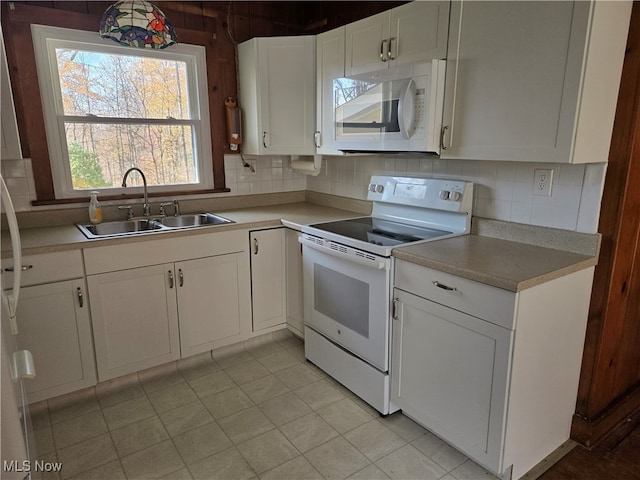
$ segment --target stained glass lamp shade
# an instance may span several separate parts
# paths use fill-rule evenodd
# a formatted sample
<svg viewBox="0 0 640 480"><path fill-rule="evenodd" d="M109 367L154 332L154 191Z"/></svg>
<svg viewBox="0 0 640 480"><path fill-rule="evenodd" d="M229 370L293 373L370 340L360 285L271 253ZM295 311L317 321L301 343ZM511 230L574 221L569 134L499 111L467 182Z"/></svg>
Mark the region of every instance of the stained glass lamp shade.
<svg viewBox="0 0 640 480"><path fill-rule="evenodd" d="M120 44L127 46L158 49L162 49L177 43L177 37L173 26L159 8L149 2L142 0L117 1L107 9L101 18L99 33L102 38L109 38Z"/></svg>

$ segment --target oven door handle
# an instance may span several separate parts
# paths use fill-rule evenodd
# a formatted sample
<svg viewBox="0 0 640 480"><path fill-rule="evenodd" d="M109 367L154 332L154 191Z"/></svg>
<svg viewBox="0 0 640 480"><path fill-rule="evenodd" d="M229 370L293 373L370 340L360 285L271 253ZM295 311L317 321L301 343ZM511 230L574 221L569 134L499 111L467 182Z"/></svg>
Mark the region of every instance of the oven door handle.
<svg viewBox="0 0 640 480"><path fill-rule="evenodd" d="M344 253L327 247L323 247L301 236L297 240L305 246L318 251L335 257L343 259L349 262L355 263L380 270L385 269L387 265L387 261L374 260Z"/></svg>

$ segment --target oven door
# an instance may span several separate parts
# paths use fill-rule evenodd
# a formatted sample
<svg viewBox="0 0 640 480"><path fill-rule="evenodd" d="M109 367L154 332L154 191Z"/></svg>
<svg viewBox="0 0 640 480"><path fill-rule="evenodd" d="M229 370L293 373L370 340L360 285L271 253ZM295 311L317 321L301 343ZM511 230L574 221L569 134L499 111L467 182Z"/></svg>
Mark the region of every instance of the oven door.
<svg viewBox="0 0 640 480"><path fill-rule="evenodd" d="M353 354L361 358L383 372L387 372L389 367L389 331L391 260L308 235L302 235L299 240L303 244L304 292L305 321L307 325Z"/></svg>

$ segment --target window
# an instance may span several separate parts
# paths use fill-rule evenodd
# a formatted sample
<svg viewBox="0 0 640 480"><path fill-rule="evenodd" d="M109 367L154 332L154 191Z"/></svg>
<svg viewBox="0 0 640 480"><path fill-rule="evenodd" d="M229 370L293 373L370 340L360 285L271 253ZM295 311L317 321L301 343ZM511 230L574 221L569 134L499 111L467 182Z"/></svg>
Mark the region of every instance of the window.
<svg viewBox="0 0 640 480"><path fill-rule="evenodd" d="M111 41L100 39L96 33L33 25L32 30L56 198L86 197L90 189L114 194L126 192L121 186L123 175L129 167L138 166L145 174L149 189L163 192L213 189L213 175L204 47L180 44L167 50L148 50L121 46Z"/></svg>

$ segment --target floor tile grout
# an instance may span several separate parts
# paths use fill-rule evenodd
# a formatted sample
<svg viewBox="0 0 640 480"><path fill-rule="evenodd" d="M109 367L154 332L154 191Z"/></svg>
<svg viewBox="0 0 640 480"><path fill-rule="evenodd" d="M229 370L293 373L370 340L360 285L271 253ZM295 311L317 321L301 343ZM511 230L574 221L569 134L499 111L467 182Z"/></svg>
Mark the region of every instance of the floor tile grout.
<svg viewBox="0 0 640 480"><path fill-rule="evenodd" d="M300 358L301 343L288 342L285 346L281 341L272 340L268 342L257 342L248 349L246 344L241 348L229 349L227 354L218 356L217 361L215 351L203 356L202 361L174 361L174 368L167 366L164 372L162 367L158 370L150 369L135 375L135 380L130 379L140 390L140 394L111 404L107 401L110 390L99 391L95 386L82 394L91 397L91 391L107 430L58 449L53 420L55 412L72 404L59 399L61 407L52 410L51 403L47 400L45 412L47 423L43 428L50 428L53 439L53 452L59 460L59 451L107 433L117 459L106 461L101 465L86 465L87 469L74 475L81 475L97 467L106 465L117 460L126 477L129 478L124 460L147 450L151 451L167 441L183 465L165 475L179 472L185 467L191 476L195 475L194 465L199 464L219 454L233 450L244 460L255 476L259 478L301 456L318 474L324 475L314 464L312 452L323 447L328 448L329 443L342 439L366 460L367 464L348 475L353 475L372 466L384 472L383 461L401 453L400 450L410 447L419 455L445 472L443 476L450 475L454 478L453 472L468 460L465 456L463 461L452 468L448 469L415 446L414 442L423 437L427 431L416 425L418 437L411 439L411 429L405 431L407 438L400 433L405 424L401 423L392 428L388 417L382 417L365 404L360 399L314 365ZM293 448L288 455L296 453L292 458L274 460L277 464L268 463L269 468L258 474L253 465L257 460L247 457L239 447L254 439L273 431L277 432ZM189 463L183 453L177 442L178 438L187 438L199 429L213 424L229 442L228 446L219 451L204 452L210 454ZM164 438L159 440L153 436L151 444L122 455L116 446L115 431L155 418L161 426ZM316 415L337 435L321 442L303 451L299 439L295 442L286 435L286 427L312 414ZM378 458L369 456L353 438L353 432L373 422L385 432L389 432L389 437L395 439L393 446L384 449ZM337 431L319 412L346 400L351 401L355 407L363 412L368 418L360 423L345 430ZM143 397L151 409L152 415L115 426L109 423L105 410ZM246 437L232 437L228 429L238 427L228 419L253 409L271 424L266 431ZM292 418L284 417L284 423L279 424L273 423L278 416L273 419L264 410L269 402L290 394L293 399L309 410L305 413L294 413ZM210 405L217 396L235 388L248 398L248 404L239 410L217 417ZM180 428L172 435L169 430L166 415L171 412L177 412L188 407L192 412L194 408L207 413L211 420L205 419L205 423L195 422L184 430ZM201 395L191 382L217 372L224 372L230 380L229 386L209 395ZM308 382L294 388L282 382L277 374L301 365L309 366L309 372L318 377ZM329 401L309 404L302 392L313 392L312 385L319 387L322 382L333 388L339 398L328 397ZM265 398L260 401L255 400L261 390L252 391L248 385L270 377L284 387L284 391L274 390L273 395L268 391L269 385L265 386ZM163 394L168 395L171 388L188 392L174 400L169 396L164 399ZM253 373L250 366L245 372L240 366L253 361L265 371L258 368ZM69 416L55 423L61 423L71 419L89 415L96 411L91 411ZM277 354L286 354L295 359L295 363L286 357L281 361L286 365L279 368ZM123 388L133 388L132 395L137 391L128 382ZM235 368L236 379L227 372ZM161 384L165 376L169 379L166 385ZM163 401L171 407L162 408ZM232 359L228 365L225 359ZM171 406L172 401L176 402L176 406ZM267 361L270 356L274 362ZM117 391L116 384L113 391ZM252 380L241 381L248 378Z"/></svg>

